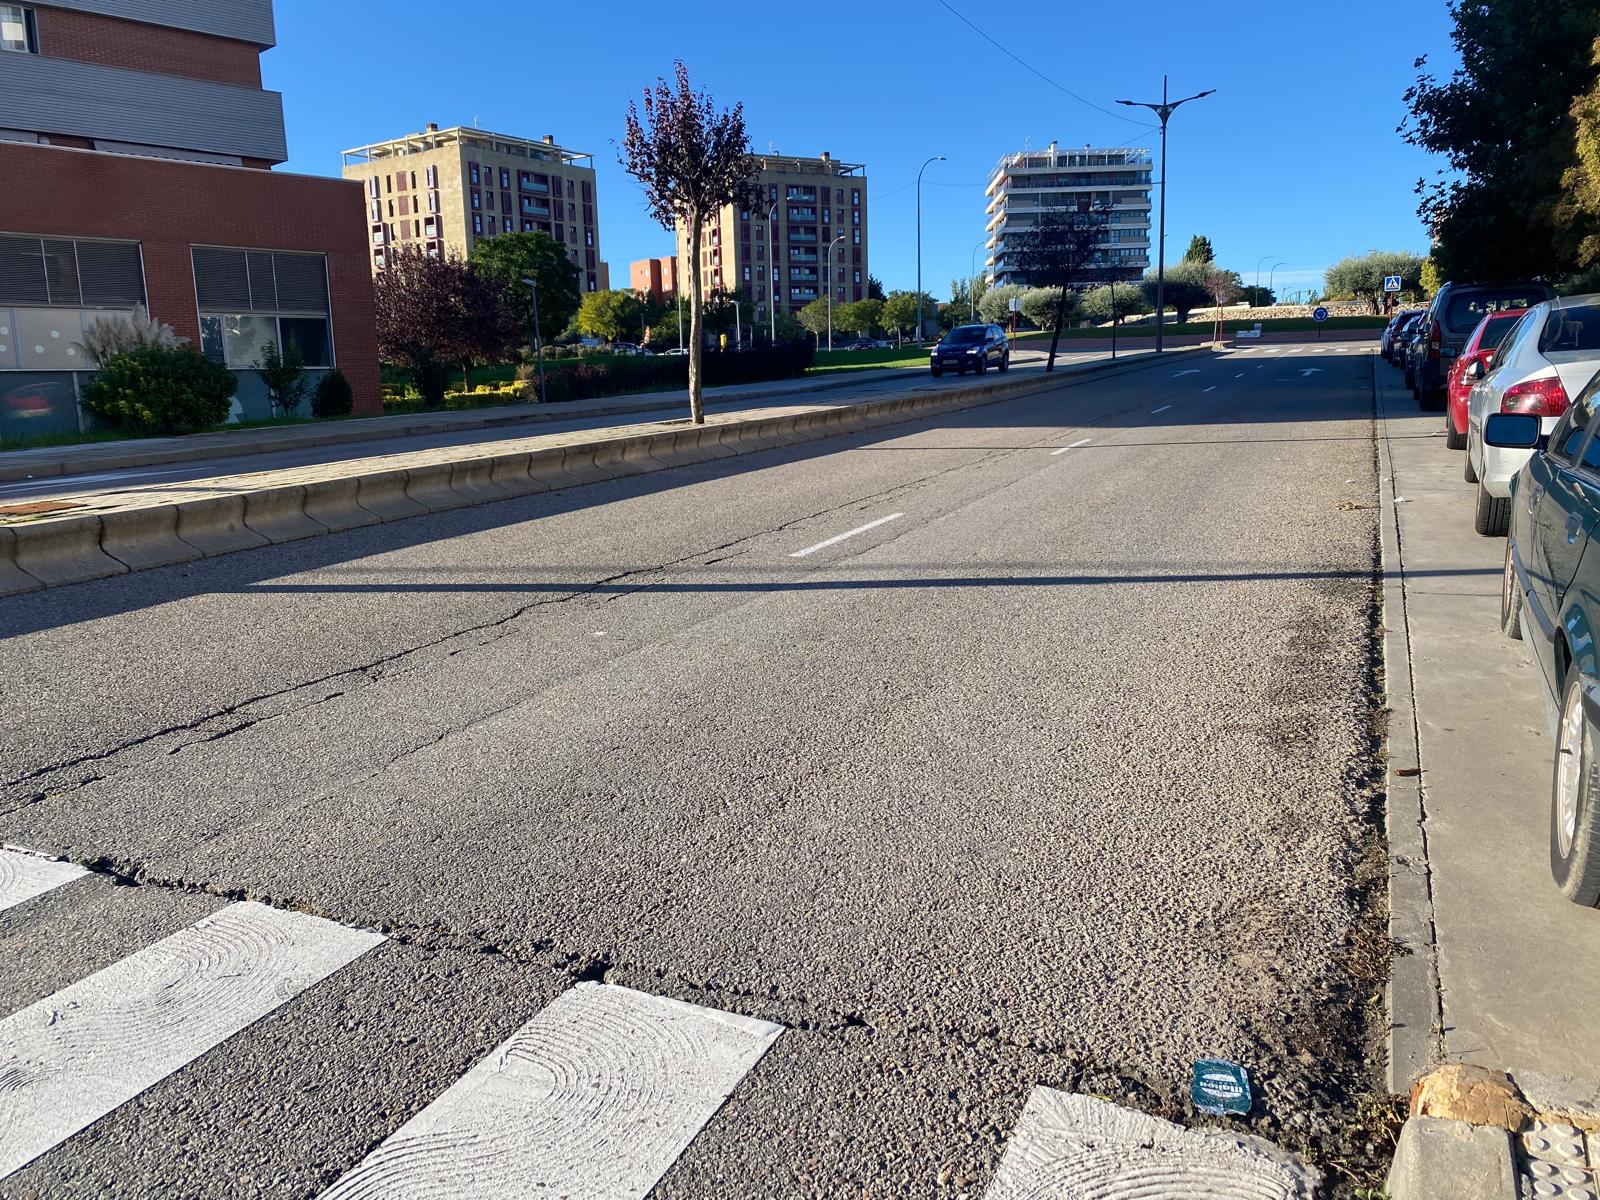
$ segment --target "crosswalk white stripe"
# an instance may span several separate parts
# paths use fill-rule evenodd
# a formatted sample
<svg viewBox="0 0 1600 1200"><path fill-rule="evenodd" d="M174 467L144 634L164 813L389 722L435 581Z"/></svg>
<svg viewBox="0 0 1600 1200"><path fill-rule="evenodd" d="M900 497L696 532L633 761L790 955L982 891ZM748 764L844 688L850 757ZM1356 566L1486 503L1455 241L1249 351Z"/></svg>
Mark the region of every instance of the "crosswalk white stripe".
<svg viewBox="0 0 1600 1200"><path fill-rule="evenodd" d="M0 911L13 907L83 876L89 872L74 864L42 858L36 855L0 848Z"/></svg>
<svg viewBox="0 0 1600 1200"><path fill-rule="evenodd" d="M608 985L587 982L570 988L401 1128L326 1193L323 1200L422 1200L513 1200L520 1197L644 1198L783 1030L779 1025Z"/></svg>
<svg viewBox="0 0 1600 1200"><path fill-rule="evenodd" d="M379 933L351 929L326 920L248 902L232 904L0 1021L0 1178L4 1178L349 963L385 939Z"/></svg>

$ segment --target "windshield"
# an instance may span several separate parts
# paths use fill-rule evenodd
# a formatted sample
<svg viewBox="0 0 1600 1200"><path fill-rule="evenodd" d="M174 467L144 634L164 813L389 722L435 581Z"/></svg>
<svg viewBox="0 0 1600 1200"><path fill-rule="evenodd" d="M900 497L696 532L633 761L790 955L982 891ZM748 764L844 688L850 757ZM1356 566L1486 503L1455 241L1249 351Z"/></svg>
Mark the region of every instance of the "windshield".
<svg viewBox="0 0 1600 1200"><path fill-rule="evenodd" d="M972 344L980 343L986 339L983 327L969 326L967 327L959 327L950 331L943 340L945 344L955 345Z"/></svg>
<svg viewBox="0 0 1600 1200"><path fill-rule="evenodd" d="M1515 325L1522 315L1521 311L1513 311L1492 316L1485 326L1479 340L1479 350L1491 350L1497 348L1506 335Z"/></svg>
<svg viewBox="0 0 1600 1200"><path fill-rule="evenodd" d="M1525 309L1548 298L1545 288L1525 288L1496 291L1485 290L1462 293L1450 298L1443 321L1450 329L1474 328L1485 315L1515 309Z"/></svg>

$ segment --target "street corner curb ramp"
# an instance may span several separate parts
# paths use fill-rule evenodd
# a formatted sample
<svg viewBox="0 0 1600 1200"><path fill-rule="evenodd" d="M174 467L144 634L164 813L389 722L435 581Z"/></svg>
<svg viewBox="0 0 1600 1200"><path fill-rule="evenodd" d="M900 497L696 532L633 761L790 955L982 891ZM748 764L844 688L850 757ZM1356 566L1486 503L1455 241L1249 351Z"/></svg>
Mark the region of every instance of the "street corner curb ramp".
<svg viewBox="0 0 1600 1200"><path fill-rule="evenodd" d="M21 594L443 511L768 450L971 407L1159 364L1170 356L1098 363L1057 375L1001 378L956 388L933 386L859 404L712 416L701 426L662 423L603 433L575 443L551 444L546 438L422 451L375 460L327 464L325 478L314 467L250 477L204 481L208 496L173 498L150 492L151 502L102 512L62 512L0 524L0 597Z"/></svg>

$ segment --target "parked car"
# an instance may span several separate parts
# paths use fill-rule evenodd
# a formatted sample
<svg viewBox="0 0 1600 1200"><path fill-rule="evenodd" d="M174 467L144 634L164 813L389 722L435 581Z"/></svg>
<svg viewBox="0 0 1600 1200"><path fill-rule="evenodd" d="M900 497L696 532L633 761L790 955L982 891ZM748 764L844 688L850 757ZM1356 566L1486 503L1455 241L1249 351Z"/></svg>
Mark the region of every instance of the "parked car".
<svg viewBox="0 0 1600 1200"><path fill-rule="evenodd" d="M1450 370L1445 421L1447 449L1466 449L1468 420L1468 400L1473 380L1467 380L1467 372L1473 363L1487 364L1494 351L1526 310L1513 309L1489 314L1482 319L1467 340Z"/></svg>
<svg viewBox="0 0 1600 1200"><path fill-rule="evenodd" d="M930 368L933 376L938 377L948 370L963 373L969 369L981 375L991 364L1003 373L1009 369L1010 347L1004 331L998 325L961 325L952 329L932 348L930 355Z"/></svg>
<svg viewBox="0 0 1600 1200"><path fill-rule="evenodd" d="M1474 524L1479 533L1496 537L1507 532L1511 503L1511 480L1528 460L1529 451L1488 445L1484 439L1484 424L1488 414L1502 412L1539 416L1548 435L1569 406L1569 398L1584 390L1600 369L1600 293L1543 302L1531 307L1505 336L1486 365L1469 365L1464 377L1473 381L1469 397L1466 478L1478 485Z"/></svg>
<svg viewBox="0 0 1600 1200"><path fill-rule="evenodd" d="M844 349L849 350L869 350L877 348L877 343L873 340L869 338L860 338L848 344Z"/></svg>
<svg viewBox="0 0 1600 1200"><path fill-rule="evenodd" d="M651 352L647 349L631 342L615 342L610 345L609 351L614 354L628 356L650 356Z"/></svg>
<svg viewBox="0 0 1600 1200"><path fill-rule="evenodd" d="M1591 544L1600 528L1600 381L1598 377L1582 389L1546 439L1542 421L1532 413L1491 413L1485 422L1484 439L1496 450L1524 455L1527 460L1512 486L1515 497L1503 571L1501 622L1504 634L1526 641L1539 676L1554 748L1548 852L1554 881L1568 899L1587 906L1600 905L1600 659L1595 638L1600 629L1600 552Z"/></svg>
<svg viewBox="0 0 1600 1200"><path fill-rule="evenodd" d="M1411 320L1420 314L1422 310L1412 309L1403 309L1396 313L1385 327L1380 340L1380 355L1387 363L1395 364L1396 338L1403 326L1407 325Z"/></svg>
<svg viewBox="0 0 1600 1200"><path fill-rule="evenodd" d="M1439 289L1422 318L1422 336L1413 346L1408 384L1413 387L1419 406L1426 411L1446 407L1448 371L1470 335L1486 314L1511 309L1524 309L1555 296L1553 289L1545 283L1524 282L1496 285L1446 283Z"/></svg>
<svg viewBox="0 0 1600 1200"><path fill-rule="evenodd" d="M687 347L674 347L661 352L663 356L687 356L691 353Z"/></svg>
<svg viewBox="0 0 1600 1200"><path fill-rule="evenodd" d="M1424 315L1419 314L1404 324L1396 338L1395 365L1404 372L1404 382L1408 390L1415 390L1415 359L1416 345L1422 334Z"/></svg>

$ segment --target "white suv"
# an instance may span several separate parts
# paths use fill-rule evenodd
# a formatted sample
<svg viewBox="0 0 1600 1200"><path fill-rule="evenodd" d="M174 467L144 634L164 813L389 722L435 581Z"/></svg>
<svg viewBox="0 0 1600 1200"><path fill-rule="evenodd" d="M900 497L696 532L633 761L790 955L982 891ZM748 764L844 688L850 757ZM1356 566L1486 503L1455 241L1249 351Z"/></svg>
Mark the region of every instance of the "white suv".
<svg viewBox="0 0 1600 1200"><path fill-rule="evenodd" d="M1548 435L1568 406L1570 397L1579 394L1600 369L1600 293L1542 302L1532 307L1506 335L1487 364L1471 364L1465 378L1475 381L1469 394L1466 480L1478 484L1474 524L1479 534L1504 536L1509 528L1511 480L1531 456L1532 451L1485 446L1483 424L1490 412L1517 412L1540 416L1543 434Z"/></svg>

